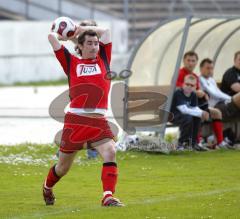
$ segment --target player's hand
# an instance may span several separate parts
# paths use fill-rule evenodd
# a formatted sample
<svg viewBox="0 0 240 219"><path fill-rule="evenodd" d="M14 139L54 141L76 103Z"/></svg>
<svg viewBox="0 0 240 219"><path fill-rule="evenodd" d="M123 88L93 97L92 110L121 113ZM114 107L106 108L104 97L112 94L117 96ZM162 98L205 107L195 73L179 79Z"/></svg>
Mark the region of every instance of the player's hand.
<svg viewBox="0 0 240 219"><path fill-rule="evenodd" d="M51 35L54 35L55 37L56 38L60 41L67 41L68 39L63 37L57 33L52 31L51 29Z"/></svg>
<svg viewBox="0 0 240 219"><path fill-rule="evenodd" d="M209 113L205 111L203 111L202 114L202 121L208 121L209 119Z"/></svg>
<svg viewBox="0 0 240 219"><path fill-rule="evenodd" d="M65 38L62 36L58 34L57 39L58 37L58 40L62 41L66 41L70 38Z"/></svg>
<svg viewBox="0 0 240 219"><path fill-rule="evenodd" d="M204 97L206 101L209 101L209 97L207 93L205 93Z"/></svg>
<svg viewBox="0 0 240 219"><path fill-rule="evenodd" d="M76 26L76 29L73 36L69 39L73 39L78 37L77 36L81 33L79 32L83 32L82 31L80 26Z"/></svg>
<svg viewBox="0 0 240 219"><path fill-rule="evenodd" d="M202 90L198 90L197 89L196 94L198 98L203 98L205 96L205 92L202 91Z"/></svg>

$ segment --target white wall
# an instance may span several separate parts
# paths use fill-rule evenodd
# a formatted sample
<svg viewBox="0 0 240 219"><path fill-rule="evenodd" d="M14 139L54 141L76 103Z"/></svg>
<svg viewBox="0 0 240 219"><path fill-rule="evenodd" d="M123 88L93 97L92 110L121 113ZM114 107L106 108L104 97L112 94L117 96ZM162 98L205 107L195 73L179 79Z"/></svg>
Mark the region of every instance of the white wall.
<svg viewBox="0 0 240 219"><path fill-rule="evenodd" d="M32 21L1 21L0 26L0 83L5 83L10 84L14 82L20 82L44 80L55 80L64 77L64 74L59 63L57 61L47 39L47 35L51 27L52 22ZM118 70L125 68L127 48L127 36L128 32L127 23L124 21L109 21L111 22L98 21L99 26L105 26L110 28L112 32L113 50L113 61L112 70ZM74 52L72 42L64 43L71 52Z"/></svg>
<svg viewBox="0 0 240 219"><path fill-rule="evenodd" d="M115 16L91 7L91 5L81 2L76 3L72 1L64 0L32 0L28 1L24 0L0 0L0 7L5 10L10 11L29 18L39 20L50 20L54 19L61 14L63 16L69 16L73 18L79 19L83 19L90 18L98 20L113 20L117 19Z"/></svg>

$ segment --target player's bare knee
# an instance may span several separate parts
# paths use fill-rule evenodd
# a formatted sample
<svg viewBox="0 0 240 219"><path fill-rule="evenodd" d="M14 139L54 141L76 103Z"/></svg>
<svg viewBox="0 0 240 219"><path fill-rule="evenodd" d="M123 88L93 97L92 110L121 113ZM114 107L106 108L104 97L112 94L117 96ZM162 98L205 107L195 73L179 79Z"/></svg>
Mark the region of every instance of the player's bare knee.
<svg viewBox="0 0 240 219"><path fill-rule="evenodd" d="M222 119L222 114L220 110L216 109L212 109L210 112L212 119Z"/></svg>
<svg viewBox="0 0 240 219"><path fill-rule="evenodd" d="M108 154L108 158L112 161L114 161L116 157L116 151L115 147L110 147L112 148L109 148L107 152Z"/></svg>
<svg viewBox="0 0 240 219"><path fill-rule="evenodd" d="M59 163L61 164L57 164L56 167L56 171L57 175L62 177L62 176L66 175L70 168L70 165L65 165L67 164Z"/></svg>
<svg viewBox="0 0 240 219"><path fill-rule="evenodd" d="M217 119L222 119L222 112L221 111L217 109L216 114Z"/></svg>
<svg viewBox="0 0 240 219"><path fill-rule="evenodd" d="M102 156L104 160L104 162L115 162L116 158L116 152L115 143L111 142L108 143L108 144L104 146L104 153L103 151Z"/></svg>
<svg viewBox="0 0 240 219"><path fill-rule="evenodd" d="M240 93L237 94L232 97L232 99L234 104L239 108L240 108Z"/></svg>

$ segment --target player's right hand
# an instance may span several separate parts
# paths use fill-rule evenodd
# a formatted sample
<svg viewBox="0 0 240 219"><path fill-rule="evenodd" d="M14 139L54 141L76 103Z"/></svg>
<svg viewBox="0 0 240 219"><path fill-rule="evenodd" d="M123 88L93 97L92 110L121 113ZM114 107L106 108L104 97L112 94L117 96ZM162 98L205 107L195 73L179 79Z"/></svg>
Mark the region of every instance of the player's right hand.
<svg viewBox="0 0 240 219"><path fill-rule="evenodd" d="M76 29L73 36L72 35L71 39L76 38L77 38L81 31L81 27L80 26L76 26Z"/></svg>
<svg viewBox="0 0 240 219"><path fill-rule="evenodd" d="M197 97L199 98L203 98L205 94L206 93L201 90L197 90L196 93Z"/></svg>
<svg viewBox="0 0 240 219"><path fill-rule="evenodd" d="M58 37L58 40L62 41L66 41L70 38L65 38L59 34L58 33L57 39Z"/></svg>
<svg viewBox="0 0 240 219"><path fill-rule="evenodd" d="M206 101L209 101L209 96L206 92L204 96Z"/></svg>
<svg viewBox="0 0 240 219"><path fill-rule="evenodd" d="M60 41L67 41L67 39L63 37L59 34L55 32L54 33L51 29L51 35L52 35L57 39Z"/></svg>

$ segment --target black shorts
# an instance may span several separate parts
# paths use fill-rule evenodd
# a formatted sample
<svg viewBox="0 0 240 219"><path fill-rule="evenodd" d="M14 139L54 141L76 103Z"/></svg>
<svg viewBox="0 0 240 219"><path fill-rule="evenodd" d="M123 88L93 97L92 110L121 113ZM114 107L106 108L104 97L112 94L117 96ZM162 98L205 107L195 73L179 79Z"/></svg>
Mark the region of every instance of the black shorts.
<svg viewBox="0 0 240 219"><path fill-rule="evenodd" d="M227 104L223 102L220 102L216 104L215 107L215 108L219 109L222 113L222 117L225 118L231 118L237 116L239 114L239 110L237 106L232 102L228 103Z"/></svg>

